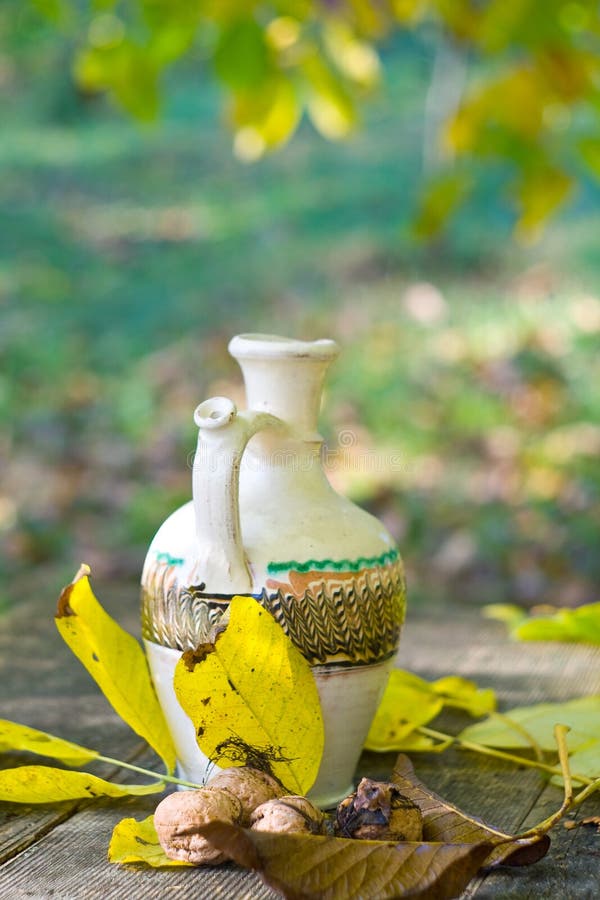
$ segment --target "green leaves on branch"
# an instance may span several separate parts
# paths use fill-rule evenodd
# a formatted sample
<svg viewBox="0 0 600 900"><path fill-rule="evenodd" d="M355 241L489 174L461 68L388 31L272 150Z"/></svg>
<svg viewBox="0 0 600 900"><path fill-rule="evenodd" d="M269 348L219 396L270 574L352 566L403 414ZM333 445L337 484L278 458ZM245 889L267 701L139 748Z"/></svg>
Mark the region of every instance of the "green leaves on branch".
<svg viewBox="0 0 600 900"><path fill-rule="evenodd" d="M251 597L234 597L229 608L229 622L215 644L202 645L195 651L186 651L176 666L174 688L181 706L193 722L200 748L209 759L222 766L250 765L268 772L278 778L290 793L305 794L314 783L319 769L324 745L324 730L318 691L310 666L269 613Z"/></svg>
<svg viewBox="0 0 600 900"><path fill-rule="evenodd" d="M598 108L600 11L596 2L548 3L540 16L540 5L516 0L491 0L485 3L412 0L316 4L290 0L276 4L235 2L216 4L191 3L187 0L133 0L131 4L100 3L83 12L65 0L34 0L40 11L59 26L69 28L79 49L74 64L75 77L86 92L107 91L126 111L143 120L157 116L164 69L188 53L203 62L222 85L237 156L251 161L284 144L295 131L304 111L321 134L330 139L345 138L357 124L359 107L365 95L378 83L381 68L376 47L396 32L424 28L442 45L451 45L475 70L455 108L448 108L439 142L447 161L427 185L416 218L416 235L427 238L439 231L466 196L463 173L467 168L473 178L475 161L510 163L507 197L516 210L516 234L528 240L537 234L545 221L568 200L586 168L596 178L600 170L597 130ZM573 123L590 121L589 136L583 138ZM447 105L447 99L440 96L438 105Z"/></svg>

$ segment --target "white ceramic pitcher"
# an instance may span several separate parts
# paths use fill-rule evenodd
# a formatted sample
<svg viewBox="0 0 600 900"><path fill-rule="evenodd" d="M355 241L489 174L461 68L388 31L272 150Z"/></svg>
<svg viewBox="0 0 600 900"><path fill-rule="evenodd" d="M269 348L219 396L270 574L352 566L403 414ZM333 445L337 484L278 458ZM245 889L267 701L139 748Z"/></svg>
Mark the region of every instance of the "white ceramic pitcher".
<svg viewBox="0 0 600 900"><path fill-rule="evenodd" d="M179 706L172 685L174 669L182 651L205 641L235 594L250 594L269 610L313 667L322 705L325 725L325 750L319 774L310 796L321 807L332 806L351 791L356 764L396 653L406 604L402 561L392 538L381 523L332 489L321 465L322 439L316 428L324 375L340 349L331 339L306 342L262 334L246 334L233 338L228 348L243 369L248 409L239 412L230 400L220 396L205 401L194 412L199 435L193 470L193 500L173 513L159 529L148 551L142 578L143 635L154 681L177 748L181 777L199 783L218 772L197 747L193 725Z"/></svg>

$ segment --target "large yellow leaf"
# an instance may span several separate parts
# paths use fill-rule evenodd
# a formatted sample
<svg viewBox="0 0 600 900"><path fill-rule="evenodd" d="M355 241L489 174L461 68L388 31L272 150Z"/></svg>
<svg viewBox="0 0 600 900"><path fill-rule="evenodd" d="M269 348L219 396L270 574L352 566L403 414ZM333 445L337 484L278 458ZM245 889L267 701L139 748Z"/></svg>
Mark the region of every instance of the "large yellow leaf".
<svg viewBox="0 0 600 900"><path fill-rule="evenodd" d="M122 819L114 828L108 851L108 860L113 863L144 863L154 868L188 866L192 864L167 857L159 842L153 822L152 815L141 821L131 818Z"/></svg>
<svg viewBox="0 0 600 900"><path fill-rule="evenodd" d="M82 565L73 582L61 594L55 621L62 637L96 682L120 717L159 754L165 763L169 772L173 771L176 756L174 746L152 684L145 656L138 642L118 625L103 609L93 594L88 580L89 568Z"/></svg>
<svg viewBox="0 0 600 900"><path fill-rule="evenodd" d="M7 769L0 771L0 801L23 803L46 803L85 798L107 797L118 798L134 795L146 795L164 790L164 782L159 781L148 785L125 785L109 782L97 776L84 772L65 770L47 766L30 765Z"/></svg>
<svg viewBox="0 0 600 900"><path fill-rule="evenodd" d="M15 750L20 751L28 751L39 755L57 759L70 766L78 767L89 762L98 756L98 752L81 746L39 730L17 723L6 720L0 720L0 752Z"/></svg>
<svg viewBox="0 0 600 900"><path fill-rule="evenodd" d="M305 794L315 782L323 752L324 734L320 703L315 681L308 663L268 612L250 597L234 597L230 606L230 619L226 629L214 645L203 645L195 652L187 651L177 665L174 682L175 691L182 706L194 723L200 748L211 759L220 765L253 764L269 768L291 793Z"/></svg>

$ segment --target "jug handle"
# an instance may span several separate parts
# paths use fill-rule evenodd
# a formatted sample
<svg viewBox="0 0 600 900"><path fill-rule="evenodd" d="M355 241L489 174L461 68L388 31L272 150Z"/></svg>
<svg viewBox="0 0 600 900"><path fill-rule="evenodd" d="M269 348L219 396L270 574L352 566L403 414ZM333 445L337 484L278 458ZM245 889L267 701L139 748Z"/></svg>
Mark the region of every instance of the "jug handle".
<svg viewBox="0 0 600 900"><path fill-rule="evenodd" d="M231 400L224 397L215 397L205 401L195 409L194 420L199 429L197 448L193 468L193 498L198 546L198 576L204 584L203 591L213 594L251 593L253 585L241 537L239 506L239 473L242 456L250 438L259 431L273 427L283 427L283 422L271 414L250 410L239 412Z"/></svg>

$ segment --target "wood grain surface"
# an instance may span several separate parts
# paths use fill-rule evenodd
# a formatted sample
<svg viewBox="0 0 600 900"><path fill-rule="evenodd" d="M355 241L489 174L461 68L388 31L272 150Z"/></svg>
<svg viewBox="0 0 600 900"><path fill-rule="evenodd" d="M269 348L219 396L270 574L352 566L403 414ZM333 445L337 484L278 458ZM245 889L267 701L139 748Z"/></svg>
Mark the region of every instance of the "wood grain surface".
<svg viewBox="0 0 600 900"><path fill-rule="evenodd" d="M234 898L238 900L266 900L277 896L255 876L230 865L215 868L160 870L110 865L105 856L113 825L126 815L141 818L152 812L158 798L148 797L117 802L75 803L29 807L0 803L0 898L17 898L103 898ZM0 716L37 727L96 748L109 755L153 765L152 755L116 716L82 667L62 644L52 622L56 591L40 591L0 619ZM398 664L428 678L459 673L497 691L502 707L600 693L600 650L580 645L511 643L505 638L502 626L462 609L411 610L403 635ZM453 749L441 755L423 754L413 756L418 776L444 797L506 831L522 830L541 820L560 805L561 791L546 785L535 771ZM463 897L481 900L529 900L592 898L600 896L600 837L593 828L564 829L561 825L553 833L552 847L547 857L532 868L497 870L474 879ZM127 628L139 634L136 588L95 584L103 603ZM363 753L357 774L388 778L396 755ZM131 780L131 776L100 766L94 770L106 777ZM580 815L600 814L600 801L590 800ZM446 726L459 728L463 720L448 716ZM23 758L5 755L3 765L17 764Z"/></svg>

